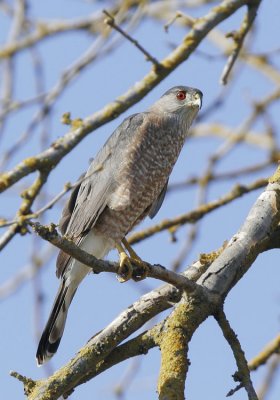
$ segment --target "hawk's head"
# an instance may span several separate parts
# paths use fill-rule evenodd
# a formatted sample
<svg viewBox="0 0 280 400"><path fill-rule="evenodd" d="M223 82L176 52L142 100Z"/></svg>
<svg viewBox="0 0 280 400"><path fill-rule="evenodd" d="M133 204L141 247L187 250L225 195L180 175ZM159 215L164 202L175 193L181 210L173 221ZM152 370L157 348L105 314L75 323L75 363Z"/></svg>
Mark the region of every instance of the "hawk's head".
<svg viewBox="0 0 280 400"><path fill-rule="evenodd" d="M192 114L193 119L195 117L202 105L202 99L203 95L201 91L197 89L184 86L177 86L170 89L161 96L161 98L149 109L153 112L162 113L177 114L181 116L188 115Z"/></svg>

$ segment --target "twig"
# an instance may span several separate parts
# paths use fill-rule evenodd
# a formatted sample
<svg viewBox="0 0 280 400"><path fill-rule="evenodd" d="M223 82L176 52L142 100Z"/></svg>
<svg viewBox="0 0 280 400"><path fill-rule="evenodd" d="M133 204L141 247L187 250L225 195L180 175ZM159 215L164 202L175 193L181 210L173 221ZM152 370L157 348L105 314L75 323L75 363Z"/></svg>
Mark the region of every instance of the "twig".
<svg viewBox="0 0 280 400"><path fill-rule="evenodd" d="M259 400L263 400L267 398L268 391L271 389L272 383L275 378L280 366L280 356L276 354L274 358L273 358L268 366L265 378L261 387L258 391Z"/></svg>
<svg viewBox="0 0 280 400"><path fill-rule="evenodd" d="M11 55L4 61L4 66L2 79L3 91L3 97L2 101L4 112L8 107L12 100L14 90L15 82L13 78L14 72L14 60ZM25 19L26 8L27 6L26 1L17 0L15 2L13 22L12 23L7 43L12 46L13 46L16 40L22 31ZM0 140L3 136L5 124L5 117L0 123Z"/></svg>
<svg viewBox="0 0 280 400"><path fill-rule="evenodd" d="M240 135L240 128L233 128L229 126L223 125L219 123L211 123L206 124L202 124L198 125L192 129L193 134L192 136L196 138L213 136L218 138L227 139L231 136L233 141L246 144L261 149L266 149L271 150L272 144L271 136L264 132L263 131L261 135L252 130L248 131L244 137L244 131L241 138Z"/></svg>
<svg viewBox="0 0 280 400"><path fill-rule="evenodd" d="M252 25L257 15L258 8L260 4L261 0L254 0L247 3L248 10L244 19L238 32L235 32L227 35L227 37L232 37L235 43L235 46L231 54L228 59L226 64L223 70L222 75L220 79L220 83L224 85L227 84L229 74L238 56L243 44L244 40Z"/></svg>
<svg viewBox="0 0 280 400"><path fill-rule="evenodd" d="M13 224L13 225L9 227L9 228L0 238L0 251L11 241L17 232L18 228L17 225Z"/></svg>
<svg viewBox="0 0 280 400"><path fill-rule="evenodd" d="M104 10L103 9L103 13L109 18L106 18L104 22L109 26L116 30L118 32L135 46L138 50L144 54L146 59L151 62L152 62L154 66L157 70L162 68L162 66L158 61L158 60L151 55L142 45L140 45L138 41L134 39L118 25L116 23L114 18L108 11Z"/></svg>
<svg viewBox="0 0 280 400"><path fill-rule="evenodd" d="M40 141L40 146L41 152L45 148L50 144L51 133L50 118L51 114L51 110L45 102L45 97L41 95L46 92L46 83L44 67L43 61L41 56L39 52L35 46L30 49L30 53L32 60L33 65L34 75L36 86L36 93L39 99L40 99L38 104L41 108L41 109L45 111L43 115L42 122L43 128L42 126Z"/></svg>
<svg viewBox="0 0 280 400"><path fill-rule="evenodd" d="M33 264L30 262L19 271L13 276L1 284L0 289L0 301L4 300L8 297L12 295L31 279L32 279L37 272L41 267L42 265L46 265L52 258L54 254L54 247L48 244L45 248L40 251L40 258L37 258L37 268L35 269Z"/></svg>
<svg viewBox="0 0 280 400"><path fill-rule="evenodd" d="M248 175L256 173L265 169L273 166L273 164L276 164L276 160L268 160L257 164L242 168L225 172L220 172L214 173L208 176L208 181L213 182L233 179L244 175ZM203 177L195 176L189 178L184 181L171 183L168 187L168 192L176 190L184 189L184 188L198 184L202 181Z"/></svg>
<svg viewBox="0 0 280 400"><path fill-rule="evenodd" d="M251 371L255 370L260 366L266 363L268 360L272 355L280 352L280 335L278 335L278 336L265 346L263 350L255 357L249 362L249 367Z"/></svg>
<svg viewBox="0 0 280 400"><path fill-rule="evenodd" d="M90 179L91 176L97 172L98 172L100 167L96 167L98 168L95 170L90 174L85 177L85 173L82 174L78 181L76 181L73 185L69 182L67 182L64 186L63 190L59 193L45 205L36 211L35 211L30 214L20 215L16 218L14 220L8 221L4 221L2 224L0 221L0 229L6 227L13 226L11 225L18 224L27 223L27 222L37 218L43 214L46 211L52 208L66 193L80 185L80 184L86 180Z"/></svg>
<svg viewBox="0 0 280 400"><path fill-rule="evenodd" d="M24 100L18 100L10 101L8 105L5 105L5 109L4 110L0 110L0 124L8 112L9 113L17 111L25 107L31 106L35 104L39 101L45 100L44 99L47 93L42 93L42 94L28 98Z"/></svg>
<svg viewBox="0 0 280 400"><path fill-rule="evenodd" d="M21 134L13 145L4 153L0 164L2 169L4 168L7 161L11 159L11 156L21 148L23 144L26 144L31 137L39 123L44 120L46 116L50 114L52 106L58 98L68 86L71 82L71 81L79 76L85 67L86 67L94 61L101 58L105 55L110 53L120 41L119 38L114 38L110 40L109 36L100 35L86 51L69 67L62 71L61 75L56 84L46 93L42 97L37 99L43 101L43 106L34 115L25 131ZM129 28L135 25L139 18L138 12L135 12L128 25ZM3 116L13 109L11 107L4 110ZM127 18L126 14L121 17L123 18ZM72 125L74 129L76 126Z"/></svg>
<svg viewBox="0 0 280 400"><path fill-rule="evenodd" d="M218 323L222 331L224 336L231 348L233 352L236 362L238 369L238 378L243 384L246 391L248 395L248 400L258 400L257 395L253 387L250 377L250 373L245 355L242 349L239 341L236 334L231 327L229 323L223 310L221 308L214 316Z"/></svg>
<svg viewBox="0 0 280 400"><path fill-rule="evenodd" d="M173 262L172 265L172 270L177 272L182 264L186 259L194 244L197 237L199 233L199 222L193 224L188 232L186 240L182 250L179 253L179 254ZM206 204L208 189L208 181L201 180L200 184L198 188L197 199L197 206L202 207ZM176 234L176 226L172 230L172 234Z"/></svg>
<svg viewBox="0 0 280 400"><path fill-rule="evenodd" d="M249 361L248 366L250 371L253 371L259 368L260 366L265 364L270 358L272 356L279 353L280 349L280 335L278 335L274 340L267 344L261 352L251 360ZM232 395L237 392L237 391L243 387L242 383L238 385L233 389L231 389L227 395L228 397ZM234 375L235 376L236 372Z"/></svg>
<svg viewBox="0 0 280 400"><path fill-rule="evenodd" d="M132 360L131 363L124 372L122 377L118 377L118 383L114 385L113 390L113 392L117 399L124 399L125 397L125 393L128 389L137 373L141 364L139 357Z"/></svg>
<svg viewBox="0 0 280 400"><path fill-rule="evenodd" d="M102 13L93 13L87 17L81 18L65 21L55 21L51 22L47 21L41 21L35 25L35 30L31 33L11 44L9 43L1 48L0 53L0 59L10 57L19 52L23 50L39 43L50 36L56 35L60 33L68 32L74 30L84 30L89 32L93 34L99 33L101 24L102 17Z"/></svg>
<svg viewBox="0 0 280 400"><path fill-rule="evenodd" d="M63 71L57 83L43 96L42 100L44 105L37 111L35 113L28 126L25 130L2 156L1 167L3 169L6 163L18 150L22 148L22 145L27 143L30 139L37 126L45 117L50 111L54 103L57 99L74 79L82 72L82 70L96 59L100 49L101 49L109 38L98 37L85 53L68 68Z"/></svg>
<svg viewBox="0 0 280 400"><path fill-rule="evenodd" d="M194 223L190 228L185 239L185 241L182 248L180 249L178 254L174 260L173 260L171 265L171 269L176 272L180 269L182 265L185 261L192 248L193 244L194 244L198 234L198 224ZM171 229L171 231L172 237L176 238L176 232L177 230L175 226L175 230Z"/></svg>
<svg viewBox="0 0 280 400"><path fill-rule="evenodd" d="M39 175L32 184L32 185L21 193L23 200L18 211L17 210L17 215L18 223L12 224L9 228L0 238L0 252L4 248L17 233L19 233L23 235L27 233L27 229L25 223L26 215L30 214L31 208L35 200L39 194L48 177L48 173L46 171L38 173Z"/></svg>

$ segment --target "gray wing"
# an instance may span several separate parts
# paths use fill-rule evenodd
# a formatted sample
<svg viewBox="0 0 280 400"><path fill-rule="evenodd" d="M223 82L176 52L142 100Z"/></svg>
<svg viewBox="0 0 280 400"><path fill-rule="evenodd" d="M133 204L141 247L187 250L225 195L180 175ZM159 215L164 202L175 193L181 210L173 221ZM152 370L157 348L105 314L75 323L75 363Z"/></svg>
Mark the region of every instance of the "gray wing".
<svg viewBox="0 0 280 400"><path fill-rule="evenodd" d="M79 188L70 198L68 203L65 208L69 211L63 214L60 224L64 232L71 237L78 237L92 228L100 215L108 203L111 195L114 191L116 186L115 175L117 174L118 168L123 157L124 151L131 142L131 138L137 131L143 122L145 113L135 114L124 120L122 124L117 128L104 145L91 164Z"/></svg>
<svg viewBox="0 0 280 400"><path fill-rule="evenodd" d="M62 214L59 223L59 228L61 232L63 235L65 234L74 209L77 197L82 181L86 174L87 173L83 173L79 178L80 183L75 186L72 191L69 198L64 207L62 211Z"/></svg>
<svg viewBox="0 0 280 400"><path fill-rule="evenodd" d="M164 200L167 191L168 183L168 179L167 181L158 197L151 206L148 214L151 219L154 218L160 209Z"/></svg>
<svg viewBox="0 0 280 400"><path fill-rule="evenodd" d="M80 182L72 191L71 194L62 211L62 214L59 223L59 228L62 234L65 234L74 209L77 197L81 184ZM64 272L67 265L71 258L67 253L60 251L57 258L56 265L56 274L58 278L62 276ZM81 181L85 177L86 173L84 173L80 176L79 181ZM79 241L75 240L75 244L78 244Z"/></svg>

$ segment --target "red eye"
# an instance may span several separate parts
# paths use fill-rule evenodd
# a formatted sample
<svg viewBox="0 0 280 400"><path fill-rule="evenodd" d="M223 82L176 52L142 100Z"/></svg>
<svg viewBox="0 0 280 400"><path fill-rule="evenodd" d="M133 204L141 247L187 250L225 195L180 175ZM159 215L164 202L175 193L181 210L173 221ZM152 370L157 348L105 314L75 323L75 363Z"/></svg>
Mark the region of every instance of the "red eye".
<svg viewBox="0 0 280 400"><path fill-rule="evenodd" d="M186 92L184 91L178 91L176 95L177 99L181 101L186 99Z"/></svg>

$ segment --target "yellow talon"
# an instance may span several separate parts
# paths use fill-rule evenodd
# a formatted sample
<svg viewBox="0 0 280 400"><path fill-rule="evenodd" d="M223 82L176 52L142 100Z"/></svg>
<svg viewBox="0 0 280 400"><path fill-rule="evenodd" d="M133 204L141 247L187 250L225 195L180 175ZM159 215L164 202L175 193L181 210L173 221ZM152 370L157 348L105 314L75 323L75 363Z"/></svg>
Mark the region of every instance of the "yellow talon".
<svg viewBox="0 0 280 400"><path fill-rule="evenodd" d="M146 278L149 271L149 267L148 266L144 261L140 260L141 261L133 259L132 262L138 266L137 270L133 275L133 277L132 277L134 281L140 281L145 279Z"/></svg>

